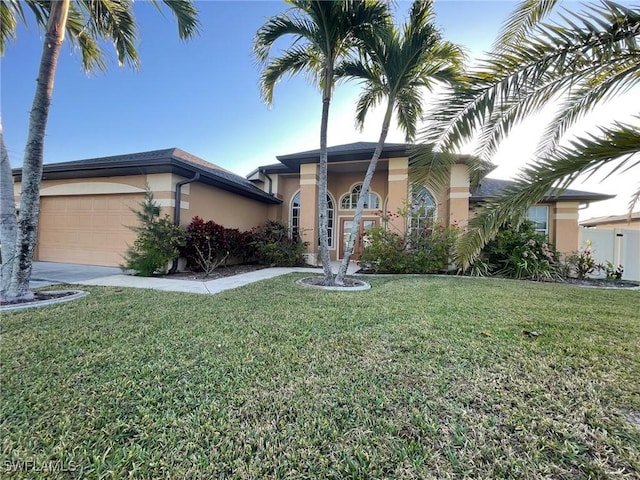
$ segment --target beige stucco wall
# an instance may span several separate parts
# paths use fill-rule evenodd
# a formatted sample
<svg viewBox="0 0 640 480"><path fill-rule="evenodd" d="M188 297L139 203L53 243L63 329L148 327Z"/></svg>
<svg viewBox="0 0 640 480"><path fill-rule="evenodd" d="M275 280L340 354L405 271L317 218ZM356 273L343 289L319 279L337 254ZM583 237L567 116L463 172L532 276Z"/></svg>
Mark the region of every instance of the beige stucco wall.
<svg viewBox="0 0 640 480"><path fill-rule="evenodd" d="M578 214L579 202L558 202L554 205L550 205L549 212L549 238L559 252L565 256L578 249L579 237Z"/></svg>
<svg viewBox="0 0 640 480"><path fill-rule="evenodd" d="M183 178L169 173L144 175L103 177L76 179L42 180L40 197L123 194L132 193L145 193L147 184L154 195L155 200L160 204L163 214L169 214L173 219L174 196L175 184ZM18 205L21 186L19 182L14 185L14 191ZM183 190L188 189L188 184Z"/></svg>
<svg viewBox="0 0 640 480"><path fill-rule="evenodd" d="M450 182L446 194L448 203L447 214L447 225L456 225L463 230L467 226L469 218L469 188L470 184L468 167L465 165L453 165L450 175Z"/></svg>
<svg viewBox="0 0 640 480"><path fill-rule="evenodd" d="M196 182L189 184L189 193L185 195L185 184L182 194L182 206L187 208L181 208L181 224L185 225L189 224L194 216L198 216L205 220L211 220L228 228L237 228L241 230L247 230L264 222L268 218L269 208L266 204L203 184Z"/></svg>
<svg viewBox="0 0 640 480"><path fill-rule="evenodd" d="M136 224L135 215L131 212L143 199L147 184L161 207L161 215L168 214L173 220L175 200L175 184L185 178L169 173L144 175L103 177L80 179L43 180L41 187L42 207L38 245L34 259L42 260L118 266L122 261L121 256L136 235L127 227ZM199 183L191 183L182 186L181 211L181 224L188 224L194 215L198 215L207 220L211 219L227 227L246 230L262 223L268 218L277 218L281 209L276 206L271 206ZM21 186L18 182L14 190L18 203Z"/></svg>

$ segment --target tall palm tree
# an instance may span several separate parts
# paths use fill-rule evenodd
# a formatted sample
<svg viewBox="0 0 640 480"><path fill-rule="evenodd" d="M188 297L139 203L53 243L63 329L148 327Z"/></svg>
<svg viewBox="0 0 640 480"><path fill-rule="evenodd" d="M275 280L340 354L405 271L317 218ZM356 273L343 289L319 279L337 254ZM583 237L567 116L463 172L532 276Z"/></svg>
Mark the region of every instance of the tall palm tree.
<svg viewBox="0 0 640 480"><path fill-rule="evenodd" d="M8 0L0 3L0 53L4 52L6 41L15 38L15 29L19 20L25 20L24 4L30 8L38 26L44 30L45 35L33 103L29 120L29 128L22 169L22 186L20 213L16 223L15 207L8 195L3 195L0 211L2 215L1 236L3 252L1 296L5 299L29 298L34 296L29 289L33 255L37 237L40 202L40 187L44 150L44 141L58 58L67 32L72 42L81 48L84 70L105 69L104 55L100 47L101 41L108 39L113 42L120 65L127 64L135 67L138 63L136 48L136 26L132 0L57 0L48 2ZM187 39L194 35L198 28L197 14L191 0L166 1L162 2L169 8L177 20L180 38ZM3 142L0 174L3 178L1 185L9 184L7 178L11 178L11 169Z"/></svg>
<svg viewBox="0 0 640 480"><path fill-rule="evenodd" d="M362 129L368 110L386 99L386 110L378 142L367 169L357 203L349 239L335 282L342 285L359 231L360 222L372 179L387 136L394 110L399 125L404 132L409 143L414 140L416 134L417 124L423 114L422 91L432 91L435 84L454 83L461 70L464 55L458 46L444 40L434 24L435 18L432 0L416 0L411 7L408 21L402 31L391 23L387 25L388 32L384 35L366 36L361 43L362 55L358 60L346 62L338 68L337 76L362 81L364 89L357 106L356 123Z"/></svg>
<svg viewBox="0 0 640 480"><path fill-rule="evenodd" d="M312 0L286 0L293 7L286 12L270 18L257 32L254 43L254 52L257 58L264 66L260 81L262 96L268 104L272 104L275 85L283 76L290 76L304 72L322 89L322 112L320 130L320 147L318 199L320 252L323 268L325 285L334 285L334 280L329 257L328 233L327 174L327 134L330 104L334 90L336 65L349 55L356 39L367 33L371 34L390 20L387 5L379 0L352 0L334 1ZM275 42L284 37L291 37L291 46L279 57L270 57L271 50Z"/></svg>
<svg viewBox="0 0 640 480"><path fill-rule="evenodd" d="M458 86L438 104L436 114L422 135L424 141L435 145L433 151L454 151L479 134L478 156L489 160L514 125L552 103L559 103L558 112L546 129L539 144L535 162L521 172L515 184L484 205L469 223L469 230L458 242L455 259L462 268L468 267L502 224L524 219L528 208L550 194L559 194L579 177L607 170L607 175L634 170L637 179L640 163L640 127L617 121L580 136L567 138L567 129L598 105L640 83L640 11L608 0L583 5L581 12L565 10L556 22L543 21L559 2L555 0L536 1L526 0L521 3L507 22L492 52L480 68L469 73L464 86ZM424 151L414 159L414 165L424 181L434 184L441 183L443 171L450 165L450 157L440 156ZM640 197L640 188L631 200L630 210Z"/></svg>

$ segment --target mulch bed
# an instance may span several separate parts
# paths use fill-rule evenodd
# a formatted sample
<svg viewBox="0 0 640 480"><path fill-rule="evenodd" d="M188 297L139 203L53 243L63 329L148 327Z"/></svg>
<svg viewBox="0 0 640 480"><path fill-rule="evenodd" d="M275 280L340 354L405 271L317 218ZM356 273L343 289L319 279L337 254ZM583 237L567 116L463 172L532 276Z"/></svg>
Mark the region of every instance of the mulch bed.
<svg viewBox="0 0 640 480"><path fill-rule="evenodd" d="M630 288L639 287L640 283L632 281L624 280L591 279L580 279L568 278L559 283L565 283L580 286L585 286L605 288Z"/></svg>
<svg viewBox="0 0 640 480"><path fill-rule="evenodd" d="M315 286L324 286L324 277L308 277L299 280L306 285ZM344 284L339 287L360 287L364 285L364 282L354 279L348 278L344 278Z"/></svg>
<svg viewBox="0 0 640 480"><path fill-rule="evenodd" d="M57 291L53 292L34 292L34 298L30 299L20 299L9 301L0 301L0 306L11 305L15 305L31 303L48 300L61 298L76 294L76 291Z"/></svg>

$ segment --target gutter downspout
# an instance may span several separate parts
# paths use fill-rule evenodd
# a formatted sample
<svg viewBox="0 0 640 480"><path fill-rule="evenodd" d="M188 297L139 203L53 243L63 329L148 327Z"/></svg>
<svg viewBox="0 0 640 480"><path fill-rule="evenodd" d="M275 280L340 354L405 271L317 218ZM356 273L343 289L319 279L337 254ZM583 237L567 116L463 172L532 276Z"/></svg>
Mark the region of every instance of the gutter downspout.
<svg viewBox="0 0 640 480"><path fill-rule="evenodd" d="M200 173L195 173L191 179L186 179L182 181L176 183L176 187L174 201L175 202L174 209L174 225L180 225L181 197L182 186L196 181L200 178ZM169 273L175 273L177 269L178 265L178 259L175 259L172 264Z"/></svg>

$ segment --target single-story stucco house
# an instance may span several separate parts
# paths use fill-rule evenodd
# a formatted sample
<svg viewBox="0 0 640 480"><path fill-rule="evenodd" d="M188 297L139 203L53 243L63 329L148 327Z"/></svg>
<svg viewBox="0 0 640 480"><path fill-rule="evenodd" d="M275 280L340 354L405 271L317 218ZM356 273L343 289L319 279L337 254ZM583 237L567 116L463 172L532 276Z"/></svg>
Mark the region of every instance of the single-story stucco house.
<svg viewBox="0 0 640 480"><path fill-rule="evenodd" d="M44 165L41 192L41 215L36 260L116 266L122 262L122 255L135 236L129 227L137 224L133 211L143 199L146 186L150 188L165 213L177 222L186 226L195 215L231 228L247 230L268 220L278 220L288 224L308 242L307 260L314 265L318 258L317 233L317 206L319 163L319 149L277 157L278 163L259 167L245 178L177 148ZM448 185L442 191L432 192L420 185L411 185L409 181L409 144L385 144L372 184L361 227L367 228L380 222L379 210L395 212L411 200L411 204L421 203L427 207L424 211L446 225L455 224L464 228L474 207L494 194L509 182L484 177L478 185L471 186L467 156L461 156L451 171ZM328 160L329 242L331 259L340 259L343 255L344 238L350 230L361 182L376 143L360 142L330 147ZM530 210L530 216L539 231L546 234L561 252L568 253L578 249L578 210L581 205L613 197L608 195L566 189L561 196L545 199ZM413 227L404 224L404 218L393 217L390 226L402 230ZM14 171L16 200L20 191L20 168Z"/></svg>
<svg viewBox="0 0 640 480"><path fill-rule="evenodd" d="M632 212L631 215L626 214L597 217L591 218L580 222L580 226L584 228L603 229L609 230L614 229L625 229L640 230L640 211Z"/></svg>

